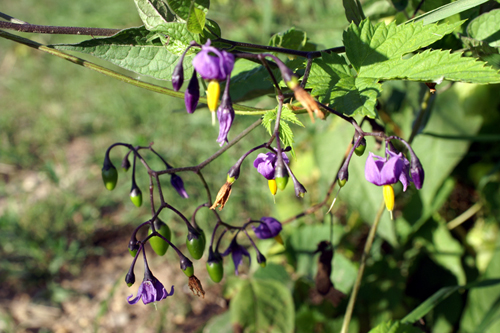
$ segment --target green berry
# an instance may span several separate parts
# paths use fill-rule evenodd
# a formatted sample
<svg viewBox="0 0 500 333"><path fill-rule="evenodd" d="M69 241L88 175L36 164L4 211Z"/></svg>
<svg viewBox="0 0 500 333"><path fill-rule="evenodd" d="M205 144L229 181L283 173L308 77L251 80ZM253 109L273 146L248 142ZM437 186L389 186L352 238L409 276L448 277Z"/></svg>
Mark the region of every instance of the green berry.
<svg viewBox="0 0 500 333"><path fill-rule="evenodd" d="M105 164L102 169L102 177L105 187L110 191L114 189L117 183L118 175L116 168L110 163L105 163Z"/></svg>
<svg viewBox="0 0 500 333"><path fill-rule="evenodd" d="M186 239L186 245L190 254L192 258L197 260L202 257L205 249L206 242L206 238L203 230L198 228L189 232Z"/></svg>
<svg viewBox="0 0 500 333"><path fill-rule="evenodd" d="M211 262L207 262L206 265L207 271L210 277L215 283L219 283L222 280L223 276L223 266L222 261L213 261Z"/></svg>
<svg viewBox="0 0 500 333"><path fill-rule="evenodd" d="M137 187L133 187L130 193L130 198L132 202L135 206L140 207L142 204L142 194L141 190Z"/></svg>
<svg viewBox="0 0 500 333"><path fill-rule="evenodd" d="M283 190L286 188L288 181L288 176L284 177L277 177L276 180L275 178L278 189Z"/></svg>
<svg viewBox="0 0 500 333"><path fill-rule="evenodd" d="M149 243L157 255L163 256L169 248L169 244L160 237L158 236L154 236L149 239ZM155 227L156 231L160 233L164 237L170 241L171 239L171 231L167 224L158 219L155 222ZM152 230L150 227L148 235L152 235Z"/></svg>

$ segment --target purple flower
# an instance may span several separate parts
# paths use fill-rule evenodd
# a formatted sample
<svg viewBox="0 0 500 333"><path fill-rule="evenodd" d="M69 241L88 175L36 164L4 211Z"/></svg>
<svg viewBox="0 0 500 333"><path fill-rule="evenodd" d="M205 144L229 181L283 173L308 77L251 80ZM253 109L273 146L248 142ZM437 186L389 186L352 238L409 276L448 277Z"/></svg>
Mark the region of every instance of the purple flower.
<svg viewBox="0 0 500 333"><path fill-rule="evenodd" d="M186 198L188 198L189 197L184 187L184 184L182 178L174 173L174 174L171 175L171 184L181 197Z"/></svg>
<svg viewBox="0 0 500 333"><path fill-rule="evenodd" d="M163 285L151 274L150 274L148 278L145 277L143 281L138 290L137 297L131 300L134 295L130 295L127 299L129 304L135 304L142 298L143 303L146 304L153 302L157 302L165 298L174 294L174 286L172 286L170 293L167 293Z"/></svg>
<svg viewBox="0 0 500 333"><path fill-rule="evenodd" d="M197 107L200 95L199 90L199 84L198 79L196 73L196 71L194 71L189 83L188 86L187 90L185 92L185 97L184 95L186 109L188 113L193 113Z"/></svg>
<svg viewBox="0 0 500 333"><path fill-rule="evenodd" d="M412 180L409 174L409 162L402 154L393 152L387 149L386 151L390 158L388 159L378 156L370 152L367 159L365 167L365 178L370 182L378 186L394 184L401 180L405 192L408 185Z"/></svg>
<svg viewBox="0 0 500 333"><path fill-rule="evenodd" d="M243 257L243 256L247 256L250 262L250 256L247 250L242 246L237 243L235 238L232 239L231 243L224 253L222 253L222 256L226 256L230 254L232 255L232 257L235 269L235 275L239 274L238 268L242 261Z"/></svg>
<svg viewBox="0 0 500 333"><path fill-rule="evenodd" d="M230 74L233 69L235 60L233 55L225 51L219 50L217 48L210 46L211 42L209 39L206 44L201 46L201 51L197 54L193 60L193 65L195 69L201 76L204 80L225 80Z"/></svg>
<svg viewBox="0 0 500 333"><path fill-rule="evenodd" d="M264 239L273 238L277 236L281 231L282 227L281 223L277 220L271 217L263 217L259 220L262 222L258 227L252 227L254 231L256 236L260 239Z"/></svg>
<svg viewBox="0 0 500 333"><path fill-rule="evenodd" d="M275 178L274 173L275 175L276 159L277 155L273 152L265 153L260 153L255 160L253 165L259 173L263 175L266 179L270 180ZM285 153L282 152L283 159L286 164L288 164L289 160Z"/></svg>

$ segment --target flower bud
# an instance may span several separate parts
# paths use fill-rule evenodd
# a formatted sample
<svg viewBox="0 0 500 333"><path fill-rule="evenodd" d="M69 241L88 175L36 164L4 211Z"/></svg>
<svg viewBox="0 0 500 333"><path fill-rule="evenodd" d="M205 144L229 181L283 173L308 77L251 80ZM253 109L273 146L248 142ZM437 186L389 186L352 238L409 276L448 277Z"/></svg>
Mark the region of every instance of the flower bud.
<svg viewBox="0 0 500 333"><path fill-rule="evenodd" d="M423 185L425 174L422 166L418 158L413 154L411 159L410 166L410 173L416 188L421 189Z"/></svg>
<svg viewBox="0 0 500 333"><path fill-rule="evenodd" d="M125 281L126 282L128 287L131 287L135 282L135 275L133 271L130 271L126 274Z"/></svg>
<svg viewBox="0 0 500 333"><path fill-rule="evenodd" d="M257 252L257 261L261 267L266 267L266 259L264 255L261 254L263 253Z"/></svg>
<svg viewBox="0 0 500 333"><path fill-rule="evenodd" d="M110 191L114 189L116 185L118 177L118 174L116 169L109 159L106 155L103 165L102 172L102 177L105 187Z"/></svg>
<svg viewBox="0 0 500 333"><path fill-rule="evenodd" d="M128 155L127 157L126 155L122 161L121 166L123 170L123 171L127 172L131 165L128 159Z"/></svg>
<svg viewBox="0 0 500 333"><path fill-rule="evenodd" d="M174 174L171 175L171 179L170 180L171 184L180 196L186 199L190 197L189 196L186 191L184 185L183 181L181 177L174 173Z"/></svg>
<svg viewBox="0 0 500 333"><path fill-rule="evenodd" d="M172 84L174 91L178 91L181 88L184 81L183 61L183 57L182 57L177 65L176 65L172 74Z"/></svg>
<svg viewBox="0 0 500 333"><path fill-rule="evenodd" d="M131 190L130 194L130 198L132 202L136 207L140 207L142 204L142 193L135 183L134 183Z"/></svg>
<svg viewBox="0 0 500 333"><path fill-rule="evenodd" d="M189 83L188 86L187 90L185 92L185 97L184 95L186 109L188 113L193 113L197 107L200 95L199 88L199 84L197 76L196 71L194 71Z"/></svg>

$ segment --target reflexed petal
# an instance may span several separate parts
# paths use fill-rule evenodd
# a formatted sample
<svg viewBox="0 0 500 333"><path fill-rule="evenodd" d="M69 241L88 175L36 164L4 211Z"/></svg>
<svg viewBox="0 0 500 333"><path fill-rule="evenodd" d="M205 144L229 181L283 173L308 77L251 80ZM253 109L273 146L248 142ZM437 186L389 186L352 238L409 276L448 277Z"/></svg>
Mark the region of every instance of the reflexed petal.
<svg viewBox="0 0 500 333"><path fill-rule="evenodd" d="M258 238L263 239L273 238L277 236L281 231L282 227L281 223L277 220L271 217L263 217L259 220L262 222L258 227L253 227L255 234Z"/></svg>
<svg viewBox="0 0 500 333"><path fill-rule="evenodd" d="M365 178L370 182L376 185L380 186L382 185L380 179L380 173L379 164L378 166L376 162L380 162L381 157L375 155L371 152L370 151L366 161L365 168ZM378 158L380 160L376 161L375 162L374 158Z"/></svg>
<svg viewBox="0 0 500 333"><path fill-rule="evenodd" d="M380 185L387 185L396 183L399 179L401 173L403 169L404 164L401 158L402 154L400 152L399 157L391 157L384 165L380 173Z"/></svg>
<svg viewBox="0 0 500 333"><path fill-rule="evenodd" d="M141 299L144 287L144 281L139 287L137 294L137 297L131 300L129 299L133 297L133 295L131 295L128 297L127 298L128 303L131 304L135 304Z"/></svg>

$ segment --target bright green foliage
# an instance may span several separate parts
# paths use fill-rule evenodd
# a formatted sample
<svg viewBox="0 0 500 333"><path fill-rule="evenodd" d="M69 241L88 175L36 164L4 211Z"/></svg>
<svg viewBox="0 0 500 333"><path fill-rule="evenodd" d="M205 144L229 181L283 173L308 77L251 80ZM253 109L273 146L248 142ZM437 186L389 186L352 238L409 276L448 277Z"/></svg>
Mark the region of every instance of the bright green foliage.
<svg viewBox="0 0 500 333"><path fill-rule="evenodd" d="M398 321L387 321L389 322L384 322L380 324L376 327L369 331L369 333L421 333L422 331L416 327L413 326L409 324L403 324Z"/></svg>
<svg viewBox="0 0 500 333"><path fill-rule="evenodd" d="M149 40L151 36L157 34L149 32L145 27L125 29L112 37L106 38L96 38L76 44L66 44L54 45L55 48L61 50L71 50L89 54L107 61L126 69L141 74L150 76L162 80L170 80L174 68L180 57L191 41L200 41L198 36L189 32L185 24L172 22L157 27L157 33L162 33L170 37L169 45L164 46L158 39L154 40ZM184 68L186 77L189 77L192 67L191 63L194 56L188 54L185 58Z"/></svg>
<svg viewBox="0 0 500 333"><path fill-rule="evenodd" d="M210 1L208 0L165 0L171 10L181 19L185 21L189 21L189 16L192 15L192 9L196 8L206 14L210 6Z"/></svg>
<svg viewBox="0 0 500 333"><path fill-rule="evenodd" d="M158 26L173 21L174 17L166 5L162 0L134 0L138 10L138 12L143 22L146 29L150 30L154 30Z"/></svg>
<svg viewBox="0 0 500 333"><path fill-rule="evenodd" d="M500 47L500 9L497 9L483 14L471 21L467 28L467 32L470 37L480 41L484 41L488 43L491 47Z"/></svg>
<svg viewBox="0 0 500 333"><path fill-rule="evenodd" d="M309 42L309 38L307 37L307 33L301 30L296 29L292 27L286 31L278 33L272 36L269 42L269 46L288 48L296 50L314 50L316 46Z"/></svg>
<svg viewBox="0 0 500 333"><path fill-rule="evenodd" d="M352 72L348 66L346 59L338 55L323 54L321 59L315 60L307 86L313 89L312 94L318 97L321 102L329 104L338 111L348 115L364 115L372 118L376 117L375 104L383 89L379 81L399 79L428 82L439 82L446 80L476 83L489 83L500 82L500 73L474 58L463 57L461 53L453 53L441 50L427 50L408 58L404 56L410 54L437 41L457 28L463 22L458 22L451 24L434 24L424 26L422 22L404 24L397 26L394 21L388 25L382 22L374 25L368 20L363 20L358 26L352 23L344 33L344 41L346 49L346 56L356 73Z"/></svg>
<svg viewBox="0 0 500 333"><path fill-rule="evenodd" d="M205 26L205 19L206 15L204 11L201 10L196 7L192 6L190 12L187 22L187 28L190 32L198 34L203 32L203 30Z"/></svg>
<svg viewBox="0 0 500 333"><path fill-rule="evenodd" d="M237 291L231 301L230 311L232 324L242 327L244 332L267 332L271 327L273 332L281 332L285 333L294 331L294 306L293 299L287 287L280 282L270 279L250 279L243 280L238 285Z"/></svg>
<svg viewBox="0 0 500 333"><path fill-rule="evenodd" d="M283 144L283 148L288 146L292 147L291 153L295 158L295 153L293 147L294 140L293 137L293 132L287 122L304 127L302 123L292 111L289 107L285 105L282 109L280 125L279 130L280 138ZM271 136L274 129L274 123L276 119L277 113L277 108L272 111L268 111L263 118L262 124L266 129Z"/></svg>

